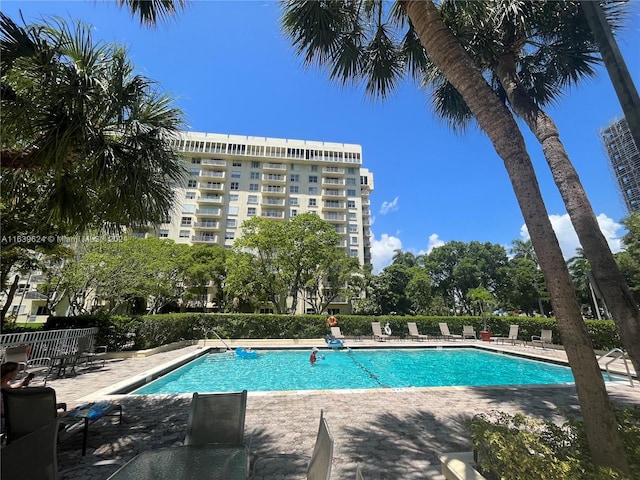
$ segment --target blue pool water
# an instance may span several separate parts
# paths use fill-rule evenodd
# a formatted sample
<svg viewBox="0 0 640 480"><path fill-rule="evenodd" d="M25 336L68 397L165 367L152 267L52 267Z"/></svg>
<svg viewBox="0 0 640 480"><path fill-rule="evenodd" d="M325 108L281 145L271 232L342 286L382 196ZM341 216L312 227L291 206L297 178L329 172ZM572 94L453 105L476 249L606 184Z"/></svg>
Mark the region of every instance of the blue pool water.
<svg viewBox="0 0 640 480"><path fill-rule="evenodd" d="M313 367L309 361L309 351L260 351L258 358L240 358L234 352L207 354L137 390L132 394L169 394L199 392L258 391L344 389L394 388L441 386L473 386L569 383L574 381L570 368L472 349L457 349L337 350L323 351L318 354L320 359Z"/></svg>

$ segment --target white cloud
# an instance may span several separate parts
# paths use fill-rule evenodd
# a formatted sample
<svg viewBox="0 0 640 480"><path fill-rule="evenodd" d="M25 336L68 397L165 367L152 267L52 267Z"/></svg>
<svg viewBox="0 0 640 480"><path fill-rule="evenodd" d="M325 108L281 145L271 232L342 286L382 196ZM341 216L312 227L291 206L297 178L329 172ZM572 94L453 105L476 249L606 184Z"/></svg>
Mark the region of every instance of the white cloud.
<svg viewBox="0 0 640 480"><path fill-rule="evenodd" d="M385 267L391 263L395 250L402 250L402 241L397 237L386 234L387 233L381 235L380 239L376 239L372 231L371 246L371 260L374 274L378 274Z"/></svg>
<svg viewBox="0 0 640 480"><path fill-rule="evenodd" d="M558 239L564 258L568 259L575 256L577 248L581 246L568 214L556 215L549 216L554 231ZM621 240L617 232L624 227L621 224L616 222L604 214L597 215L597 220L601 230L614 254L622 250ZM521 237L527 241L530 237L526 225L522 225L520 233Z"/></svg>
<svg viewBox="0 0 640 480"><path fill-rule="evenodd" d="M434 233L429 236L428 241L428 245L426 249L427 250L420 250L417 255L421 255L430 254L433 249L440 246L445 245L443 244L447 243L440 239L438 234Z"/></svg>
<svg viewBox="0 0 640 480"><path fill-rule="evenodd" d="M399 197L395 197L392 202L388 202L386 201L382 203L382 205L380 209L380 214L384 215L390 212L392 212L397 211L399 207L398 208Z"/></svg>

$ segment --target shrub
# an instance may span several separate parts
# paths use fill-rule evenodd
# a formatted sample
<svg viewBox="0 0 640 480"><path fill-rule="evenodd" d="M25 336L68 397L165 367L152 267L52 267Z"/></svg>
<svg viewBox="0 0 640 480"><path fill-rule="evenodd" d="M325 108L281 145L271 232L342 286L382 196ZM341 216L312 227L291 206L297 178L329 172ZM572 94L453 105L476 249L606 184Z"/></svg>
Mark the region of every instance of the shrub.
<svg viewBox="0 0 640 480"><path fill-rule="evenodd" d="M477 456L478 467L482 474L491 479L527 480L534 478L540 480L555 480L560 478L570 480L590 480L623 479L628 478L606 469L595 469L591 460L585 434L583 421L576 419L567 419L561 426L546 420L535 420L520 414L511 415L503 412L476 415L469 423L474 451ZM640 478L640 407L635 406L616 410L619 428L632 472L631 478Z"/></svg>

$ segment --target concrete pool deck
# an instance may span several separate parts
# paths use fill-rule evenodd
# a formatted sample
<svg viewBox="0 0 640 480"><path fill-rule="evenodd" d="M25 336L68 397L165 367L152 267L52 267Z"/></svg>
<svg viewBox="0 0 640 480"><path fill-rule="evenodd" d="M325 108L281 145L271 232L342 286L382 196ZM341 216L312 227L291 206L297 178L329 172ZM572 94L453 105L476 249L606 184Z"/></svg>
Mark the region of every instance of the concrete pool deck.
<svg viewBox="0 0 640 480"><path fill-rule="evenodd" d="M355 479L356 464L362 464L365 479L424 479L443 480L437 455L448 452L470 450L470 437L464 422L477 413L499 410L512 413L521 412L538 418L559 418L559 407L571 413L579 409L575 387L568 386L460 387L410 388L400 389L265 393L249 392L245 427L252 454L293 453L309 455L312 451L321 408L327 420L335 441L332 479ZM50 380L47 384L56 390L58 401L67 402L69 409L88 400L113 399L124 407L123 425L108 417L89 427L87 456L81 457L81 434L59 444L59 465L61 470L73 469L60 479L107 479L119 466L91 466L98 461L116 459L126 462L144 450L181 445L185 434L191 395L135 396L107 395L111 386L199 351L203 347L194 345L141 358L111 359L102 367L79 368L76 376ZM488 347L485 342L464 341L446 342L411 342L400 340L381 342L346 339L345 345L355 347L445 346L462 345ZM640 404L640 384L633 388L626 382L608 382L607 387L613 402L624 404ZM489 348L562 361L567 359L564 351L527 346L496 345L492 342ZM323 345L323 339L288 341L247 341L227 342L230 346L241 345L254 347L283 346L306 348ZM283 459L262 470L256 478L266 480L295 478L282 472L300 470L301 464L291 464ZM206 346L216 345L211 339Z"/></svg>

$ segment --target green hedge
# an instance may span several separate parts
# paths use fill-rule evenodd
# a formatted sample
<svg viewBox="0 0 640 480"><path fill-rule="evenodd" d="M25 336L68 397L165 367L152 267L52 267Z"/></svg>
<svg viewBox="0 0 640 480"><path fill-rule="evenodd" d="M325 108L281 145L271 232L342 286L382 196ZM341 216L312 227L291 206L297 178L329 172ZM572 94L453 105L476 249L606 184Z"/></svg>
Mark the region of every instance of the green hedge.
<svg viewBox="0 0 640 480"><path fill-rule="evenodd" d="M44 329L76 328L94 326L100 327L97 344L107 345L110 350L147 349L182 340L194 340L206 338L215 338L214 329L221 338L268 338L275 339L324 337L329 331L325 315L223 314L176 313L135 317L109 316L50 317ZM371 337L371 321L378 321L384 326L388 321L394 336L404 337L408 335L407 321L416 322L420 333L435 336L440 334L438 323L446 321L451 332L457 334L462 332L463 325L472 325L478 333L483 329L483 321L481 317L464 316L446 317L424 316L372 316L338 315L338 325L344 335ZM487 328L494 335L507 335L511 324L519 324L519 337L526 340L546 329L552 329L554 343L562 343L555 319L538 317L518 317L491 316L486 319ZM595 349L606 350L622 347L613 321L594 321L585 321Z"/></svg>

